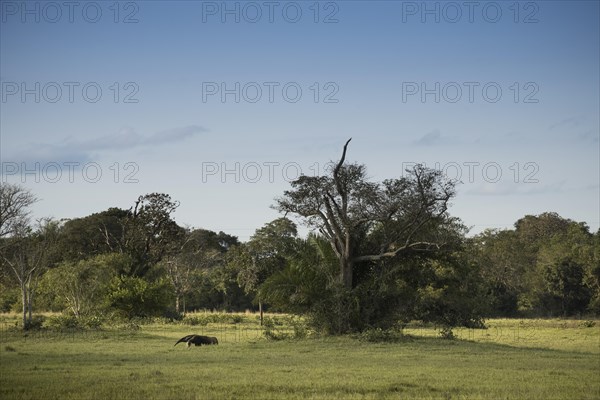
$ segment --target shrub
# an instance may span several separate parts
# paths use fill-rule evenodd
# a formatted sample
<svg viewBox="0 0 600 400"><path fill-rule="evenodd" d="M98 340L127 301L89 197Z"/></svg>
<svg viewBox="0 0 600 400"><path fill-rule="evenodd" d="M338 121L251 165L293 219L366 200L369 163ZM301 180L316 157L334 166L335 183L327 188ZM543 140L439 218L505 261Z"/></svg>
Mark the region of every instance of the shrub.
<svg viewBox="0 0 600 400"><path fill-rule="evenodd" d="M202 315L195 315L193 316L186 316L182 321L184 324L194 326L198 325L203 326L207 325L210 322L209 319Z"/></svg>
<svg viewBox="0 0 600 400"><path fill-rule="evenodd" d="M89 316L84 318L81 320L81 324L86 327L92 329L100 329L103 323L103 318L98 315L92 315L94 316Z"/></svg>
<svg viewBox="0 0 600 400"><path fill-rule="evenodd" d="M440 335L443 339L452 340L456 338L456 337L453 332L451 327L447 326L440 330Z"/></svg>
<svg viewBox="0 0 600 400"><path fill-rule="evenodd" d="M135 332L141 330L141 325L133 321L128 321L130 322L127 322L120 327L121 329L126 331Z"/></svg>
<svg viewBox="0 0 600 400"><path fill-rule="evenodd" d="M10 312L17 303L19 303L19 291L14 288L10 289L0 283L0 312Z"/></svg>
<svg viewBox="0 0 600 400"><path fill-rule="evenodd" d="M387 329L375 328L365 330L358 335L358 339L361 341L379 343L383 342L386 343L393 343L402 341L406 339L401 330L393 329Z"/></svg>
<svg viewBox="0 0 600 400"><path fill-rule="evenodd" d="M592 320L588 320L581 323L580 326L586 328L591 328L595 326L596 324L596 322Z"/></svg>
<svg viewBox="0 0 600 400"><path fill-rule="evenodd" d="M164 314L168 309L173 296L171 288L168 282L162 279L155 282L149 282L141 278L135 277L121 276L115 278L111 281L106 301L108 307L113 309L120 313L127 318L157 316Z"/></svg>
<svg viewBox="0 0 600 400"><path fill-rule="evenodd" d="M303 319L293 316L287 317L265 317L263 323L263 333L266 338L270 340L302 339L307 337L309 333L308 325Z"/></svg>
<svg viewBox="0 0 600 400"><path fill-rule="evenodd" d="M37 315L32 317L32 319L27 321L24 328L26 330L38 330L42 329L43 326L46 319L43 315Z"/></svg>
<svg viewBox="0 0 600 400"><path fill-rule="evenodd" d="M81 328L80 321L78 318L73 315L66 314L63 314L51 317L50 317L45 324L47 328L58 331L69 330L73 330Z"/></svg>
<svg viewBox="0 0 600 400"><path fill-rule="evenodd" d="M293 330L293 337L297 339L302 339L307 337L309 333L309 331L307 323L303 320L299 318L294 318L295 317L290 317L289 324L292 326Z"/></svg>
<svg viewBox="0 0 600 400"><path fill-rule="evenodd" d="M238 324L247 321L247 317L238 314L220 313L209 313L205 314L187 314L182 320L183 324L195 326L196 325L205 326L210 323L223 323Z"/></svg>
<svg viewBox="0 0 600 400"><path fill-rule="evenodd" d="M269 340L274 340L274 341L290 339L291 337L289 333L279 331L276 329L270 328L266 328L263 332L264 336Z"/></svg>
<svg viewBox="0 0 600 400"><path fill-rule="evenodd" d="M243 323L245 318L241 315L236 314L232 314L231 317L231 322L234 324Z"/></svg>

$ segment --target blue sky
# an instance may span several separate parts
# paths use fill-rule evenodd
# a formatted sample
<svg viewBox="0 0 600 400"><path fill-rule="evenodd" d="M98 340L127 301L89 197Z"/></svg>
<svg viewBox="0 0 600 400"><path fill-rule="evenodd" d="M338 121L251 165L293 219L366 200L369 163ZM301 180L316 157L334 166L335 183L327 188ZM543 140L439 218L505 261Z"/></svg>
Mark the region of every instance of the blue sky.
<svg viewBox="0 0 600 400"><path fill-rule="evenodd" d="M34 207L34 215L61 218L81 217L113 206L129 208L140 194L163 191L182 203L174 216L181 225L226 231L245 240L258 228L279 215L269 207L299 173L322 173L330 160L338 158L345 139L352 137L348 159L366 164L370 175L375 181L400 175L410 163L423 162L463 181L450 211L476 233L486 228L509 228L521 216L553 211L598 229L600 221L600 100L600 14L598 1L471 2L347 1L203 2L199 1L75 2L71 9L62 2L0 2L1 155L3 180L24 184L41 199Z"/></svg>

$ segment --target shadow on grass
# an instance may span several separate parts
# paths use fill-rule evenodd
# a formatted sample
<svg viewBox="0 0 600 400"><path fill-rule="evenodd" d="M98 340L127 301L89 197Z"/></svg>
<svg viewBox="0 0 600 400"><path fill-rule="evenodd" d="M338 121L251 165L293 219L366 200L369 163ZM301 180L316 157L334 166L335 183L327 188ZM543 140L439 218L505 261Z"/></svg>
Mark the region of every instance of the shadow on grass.
<svg viewBox="0 0 600 400"><path fill-rule="evenodd" d="M252 348L259 342L261 349L284 347L292 345L300 352L305 352L321 346L327 347L332 346L347 349L365 348L424 347L424 351L446 351L459 350L470 353L506 352L515 351L536 354L543 352L549 355L572 355L583 356L587 355L598 357L595 353L557 349L540 346L520 346L516 344L481 342L461 338L447 339L436 337L428 337L406 334L395 337L393 341L366 341L356 335L328 336L321 336L298 339L286 339L271 341L257 335L250 340L238 341L232 340L224 342L217 332L215 336L219 337L219 346L236 346ZM192 333L207 333L216 331L202 332L197 332L193 328L183 331L180 326L175 329L167 329L160 332L145 331L144 329L129 330L124 329L74 330L39 330L35 331L5 330L0 332L0 344L4 345L1 351L10 352L15 344L58 343L74 343L97 344L104 342L109 343L113 342L138 345L151 344L154 348L159 344L164 343L165 350L187 350L185 343L174 347L175 342L182 336ZM227 333L234 336L232 332ZM192 346L191 351L196 347Z"/></svg>

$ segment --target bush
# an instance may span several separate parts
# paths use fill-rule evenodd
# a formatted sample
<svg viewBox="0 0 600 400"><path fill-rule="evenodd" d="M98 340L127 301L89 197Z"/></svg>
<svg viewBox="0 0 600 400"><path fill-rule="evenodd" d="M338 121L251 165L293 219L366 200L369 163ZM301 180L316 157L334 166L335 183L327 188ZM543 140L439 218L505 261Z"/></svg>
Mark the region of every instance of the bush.
<svg viewBox="0 0 600 400"><path fill-rule="evenodd" d="M263 322L264 336L269 340L305 339L309 333L308 325L303 319L293 316L287 317L266 317Z"/></svg>
<svg viewBox="0 0 600 400"><path fill-rule="evenodd" d="M307 323L316 330L327 334L338 335L352 332L360 329L363 324L359 312L359 297L354 293L341 285L335 285L327 292L323 294L323 298L313 304L307 315Z"/></svg>
<svg viewBox="0 0 600 400"><path fill-rule="evenodd" d="M244 322L244 320L245 318L241 315L236 314L232 314L230 318L231 318L231 322L234 324L238 324Z"/></svg>
<svg viewBox="0 0 600 400"><path fill-rule="evenodd" d="M188 314L183 318L182 323L193 326L196 325L205 326L210 323L223 323L238 324L247 321L247 319L245 316L237 314L219 313L208 313L206 314Z"/></svg>
<svg viewBox="0 0 600 400"><path fill-rule="evenodd" d="M276 341L290 339L291 337L292 336L288 333L279 331L276 329L270 328L266 328L263 332L264 335L266 339Z"/></svg>
<svg viewBox="0 0 600 400"><path fill-rule="evenodd" d="M205 326L210 322L209 319L202 315L196 315L192 316L185 316L182 322L187 325L196 326L196 325Z"/></svg>
<svg viewBox="0 0 600 400"><path fill-rule="evenodd" d="M440 335L443 339L452 340L456 338L456 337L453 332L451 327L445 327L441 329L439 333Z"/></svg>
<svg viewBox="0 0 600 400"><path fill-rule="evenodd" d="M113 309L127 318L157 316L163 315L169 309L169 305L172 303L173 293L172 288L168 282L162 279L155 282L149 282L141 278L135 277L120 276L112 279L106 301L108 307Z"/></svg>
<svg viewBox="0 0 600 400"><path fill-rule="evenodd" d="M80 321L78 318L73 315L66 314L56 315L58 316L49 317L44 326L52 330L60 331L67 330L73 330L81 328Z"/></svg>
<svg viewBox="0 0 600 400"><path fill-rule="evenodd" d="M10 289L0 283L0 312L10 312L16 304L20 304L19 299L19 293L18 289L12 288Z"/></svg>
<svg viewBox="0 0 600 400"><path fill-rule="evenodd" d="M32 317L32 319L27 321L25 326L24 327L25 330L38 330L42 329L43 326L46 319L43 315L37 315Z"/></svg>
<svg viewBox="0 0 600 400"><path fill-rule="evenodd" d="M596 324L596 322L592 320L588 320L581 323L580 326L586 328L591 328L595 326Z"/></svg>
<svg viewBox="0 0 600 400"><path fill-rule="evenodd" d="M307 337L309 333L309 330L307 324L303 319L291 316L289 319L289 323L293 329L293 337L296 339L302 339Z"/></svg>
<svg viewBox="0 0 600 400"><path fill-rule="evenodd" d="M122 330L132 332L136 332L140 330L141 330L141 325L133 321L130 321L125 323L119 327Z"/></svg>
<svg viewBox="0 0 600 400"><path fill-rule="evenodd" d="M361 341L379 343L393 343L402 341L406 339L401 330L393 329L387 329L375 328L373 329L368 329L362 332L358 335L358 339Z"/></svg>
<svg viewBox="0 0 600 400"><path fill-rule="evenodd" d="M104 319L97 315L92 316L86 317L81 320L81 324L86 327L92 329L100 329L104 321Z"/></svg>

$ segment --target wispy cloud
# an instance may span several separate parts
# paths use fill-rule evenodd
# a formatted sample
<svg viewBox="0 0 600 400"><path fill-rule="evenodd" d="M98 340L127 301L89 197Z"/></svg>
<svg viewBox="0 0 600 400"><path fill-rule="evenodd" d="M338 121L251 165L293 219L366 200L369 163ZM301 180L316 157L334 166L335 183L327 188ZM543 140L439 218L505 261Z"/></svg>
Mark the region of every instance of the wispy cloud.
<svg viewBox="0 0 600 400"><path fill-rule="evenodd" d="M557 128L572 128L580 126L584 119L584 115L578 115L574 116L571 116L554 123L549 127L548 126L548 130L553 130Z"/></svg>
<svg viewBox="0 0 600 400"><path fill-rule="evenodd" d="M428 133L427 133L418 139L412 142L413 145L422 146L431 146L453 144L457 142L456 139L446 136L442 135L439 129L436 129Z"/></svg>
<svg viewBox="0 0 600 400"><path fill-rule="evenodd" d="M65 143L63 147L74 149L81 151L98 151L107 150L130 149L147 146L152 146L178 142L207 131L205 128L195 125L162 131L153 134L149 136L140 135L133 128L123 128L116 134L104 136L90 140L84 141L70 141Z"/></svg>
<svg viewBox="0 0 600 400"><path fill-rule="evenodd" d="M598 144L600 141L600 132L592 130L588 130L588 131L582 133L578 135L578 138L583 142L587 143Z"/></svg>
<svg viewBox="0 0 600 400"><path fill-rule="evenodd" d="M170 144L180 142L208 131L205 127L194 125L157 132L148 136L139 134L133 128L123 128L117 133L86 140L75 140L68 138L57 144L43 143L34 143L12 154L8 154L4 157L5 161L32 163L59 162L78 162L82 163L90 161L97 155L107 151L119 151Z"/></svg>

